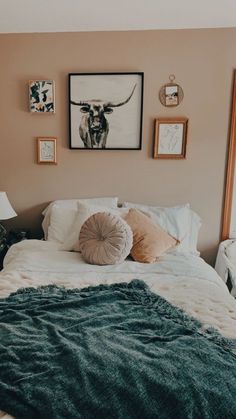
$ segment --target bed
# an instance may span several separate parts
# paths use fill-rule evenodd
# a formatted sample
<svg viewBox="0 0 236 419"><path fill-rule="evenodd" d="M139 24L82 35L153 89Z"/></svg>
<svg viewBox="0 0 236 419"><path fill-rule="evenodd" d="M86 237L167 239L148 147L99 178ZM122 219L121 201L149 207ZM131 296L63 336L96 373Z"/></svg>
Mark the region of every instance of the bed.
<svg viewBox="0 0 236 419"><path fill-rule="evenodd" d="M5 299L11 294L21 298L21 293L17 294L21 288L27 289L33 292L32 296L35 300L37 296L31 289L49 290L52 285L54 294L58 299L58 289L70 290L71 295L78 290L85 289L84 295L78 294L83 302L94 287L98 286L99 291L107 293L111 290L110 286L121 294L128 292L125 296L125 307L133 294L138 295L132 307L136 311L140 296L145 295L145 304L153 304L151 312L159 306L164 307L165 316L169 321L170 309L176 308L174 322L180 327L182 321L187 324L190 335L195 330L199 337L196 341L197 346L201 340L214 343L214 348L218 348L222 357L226 356L224 367L219 371L210 371L215 360L209 361L205 352L208 368L207 373L204 369L201 373L206 383L209 378L211 385L211 389L204 388L205 396L201 395L195 391L190 398L194 402L184 401L188 405L186 412L182 401L177 400L181 393L189 392L183 382L180 387L174 389L174 406L170 409L167 402L166 406L158 405L157 409L163 409L163 415L157 416L152 412L150 400L146 399L139 412L128 406L126 411L116 404L118 400L113 400L113 392L108 401L112 407L110 411L97 406L92 408L99 413L93 417L86 404L86 414L79 412L71 416L65 416L65 412L56 414L54 410L43 416L39 412L37 417L48 417L56 418L69 417L87 418L94 417L113 418L131 417L196 418L200 417L212 418L225 417L234 418L236 414L236 376L232 367L235 363L236 352L232 345L236 335L236 301L229 293L225 284L213 268L203 261L198 254L182 252L168 252L155 263L149 264L136 262L128 258L120 265L106 266L90 265L85 262L80 253L61 250L61 244L54 241L34 240L26 240L11 247L4 260L4 269L0 275L0 298ZM171 341L167 336L169 332L165 330L166 336L162 340L168 348L178 342L179 333ZM181 383L181 371L168 371L172 377L171 382ZM212 411L209 407L209 393L213 398L217 395L217 403ZM151 339L143 335L141 339L145 347ZM1 411L0 417L6 419L12 417ZM103 400L104 390L94 397ZM157 389L167 391L167 382ZM153 395L150 386L147 395L153 400ZM149 354L147 358L155 364L154 357ZM144 391L140 384L138 391L139 396ZM186 348L182 347L186 357L186 365L188 365ZM147 312L147 307L143 306L143 317ZM155 400L162 399L157 392L155 396ZM191 361L195 355L191 353L189 360ZM117 307L124 303L119 300ZM16 304L21 304L23 300L19 300ZM91 404L91 395L87 402ZM146 375L144 369L141 375ZM132 339L134 334L129 332ZM110 392L106 385L106 392ZM106 288L101 288L102 283ZM221 374L227 374L224 378ZM116 325L118 332L120 328Z"/></svg>

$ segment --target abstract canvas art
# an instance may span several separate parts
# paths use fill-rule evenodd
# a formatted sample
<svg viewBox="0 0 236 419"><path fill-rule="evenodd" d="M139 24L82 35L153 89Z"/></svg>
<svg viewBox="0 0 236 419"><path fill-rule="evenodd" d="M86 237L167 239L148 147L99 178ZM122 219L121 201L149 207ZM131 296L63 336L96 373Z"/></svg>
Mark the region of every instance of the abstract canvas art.
<svg viewBox="0 0 236 419"><path fill-rule="evenodd" d="M70 149L122 150L141 150L142 122L143 80L143 73L74 73L69 75L69 117L70 139Z"/></svg>
<svg viewBox="0 0 236 419"><path fill-rule="evenodd" d="M54 80L31 80L29 83L29 96L30 108L30 112L41 113L55 113L55 103Z"/></svg>

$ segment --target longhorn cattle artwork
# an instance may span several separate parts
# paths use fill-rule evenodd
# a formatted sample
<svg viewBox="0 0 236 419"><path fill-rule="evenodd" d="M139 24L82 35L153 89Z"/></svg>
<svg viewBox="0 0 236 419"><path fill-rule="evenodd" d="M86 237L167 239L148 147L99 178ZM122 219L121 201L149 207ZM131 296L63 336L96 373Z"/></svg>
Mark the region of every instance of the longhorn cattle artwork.
<svg viewBox="0 0 236 419"><path fill-rule="evenodd" d="M70 127L70 147L82 149L98 149L102 150L117 149L141 149L142 106L143 77L143 73L116 73L94 74L86 74L69 74L69 87Z"/></svg>
<svg viewBox="0 0 236 419"><path fill-rule="evenodd" d="M90 148L99 147L106 148L107 137L109 132L109 123L106 118L105 114L109 114L113 112L113 108L122 106L126 104L131 98L135 89L136 85L135 85L129 97L122 101L117 103L113 102L106 102L99 100L82 101L78 102L71 101L71 105L81 106L80 111L85 114L82 118L79 128L79 133L82 140L85 148Z"/></svg>

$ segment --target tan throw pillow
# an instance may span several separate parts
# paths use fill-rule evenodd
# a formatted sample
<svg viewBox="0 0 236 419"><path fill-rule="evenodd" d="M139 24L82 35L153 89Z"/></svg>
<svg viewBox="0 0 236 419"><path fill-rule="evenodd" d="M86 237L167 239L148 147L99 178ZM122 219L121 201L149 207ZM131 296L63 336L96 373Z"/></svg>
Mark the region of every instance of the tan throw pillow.
<svg viewBox="0 0 236 419"><path fill-rule="evenodd" d="M122 218L111 213L103 212L98 212L87 219L82 226L79 235L79 241L81 253L87 263L99 265L109 265L121 263L129 255L133 242L133 236L131 228L129 226Z"/></svg>
<svg viewBox="0 0 236 419"><path fill-rule="evenodd" d="M135 209L130 209L128 214L123 217L130 227L133 233L133 246L131 250L131 255L134 260L139 262L150 263L154 263L164 253L173 247L179 242L167 233L160 227L156 224L148 217L139 211Z"/></svg>

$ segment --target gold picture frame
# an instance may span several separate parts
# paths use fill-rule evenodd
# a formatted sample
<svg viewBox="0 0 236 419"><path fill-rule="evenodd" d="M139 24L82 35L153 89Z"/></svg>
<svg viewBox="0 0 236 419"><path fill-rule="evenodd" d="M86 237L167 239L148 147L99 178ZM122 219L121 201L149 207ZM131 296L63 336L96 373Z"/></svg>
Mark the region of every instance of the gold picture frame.
<svg viewBox="0 0 236 419"><path fill-rule="evenodd" d="M159 118L155 119L155 126L154 147L154 151L153 155L154 159L185 159L186 157L187 138L188 118L184 117L177 117L175 118Z"/></svg>
<svg viewBox="0 0 236 419"><path fill-rule="evenodd" d="M37 163L40 164L57 164L57 138L53 137L38 137L37 140Z"/></svg>

